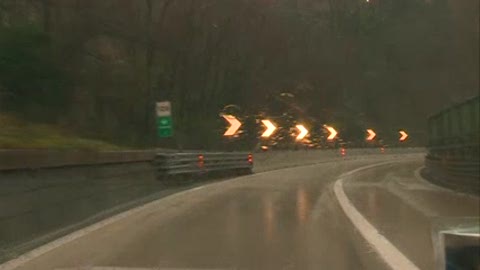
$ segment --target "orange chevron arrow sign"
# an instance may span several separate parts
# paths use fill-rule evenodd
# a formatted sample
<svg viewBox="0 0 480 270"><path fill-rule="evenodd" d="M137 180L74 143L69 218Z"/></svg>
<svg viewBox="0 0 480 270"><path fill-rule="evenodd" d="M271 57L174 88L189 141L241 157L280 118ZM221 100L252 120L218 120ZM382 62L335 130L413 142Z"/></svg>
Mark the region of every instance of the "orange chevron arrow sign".
<svg viewBox="0 0 480 270"><path fill-rule="evenodd" d="M264 133L260 136L264 138L269 138L274 132L277 128L270 120L262 120L263 125L267 126L266 127L266 131L265 129Z"/></svg>
<svg viewBox="0 0 480 270"><path fill-rule="evenodd" d="M229 122L230 126L224 134L224 136L231 136L235 135L241 126L242 125L240 121L235 117L231 115L222 115L222 116L225 120Z"/></svg>
<svg viewBox="0 0 480 270"><path fill-rule="evenodd" d="M330 140L330 141L335 139L338 133L334 128L329 126L325 126L325 128L329 131L330 135L326 138L329 140Z"/></svg>
<svg viewBox="0 0 480 270"><path fill-rule="evenodd" d="M409 136L405 131L402 130L400 131L399 132L401 136L399 140L402 142L406 141Z"/></svg>
<svg viewBox="0 0 480 270"><path fill-rule="evenodd" d="M305 138L305 136L308 134L308 130L302 125L296 125L296 127L299 131L299 133L296 138L297 141L299 141Z"/></svg>
<svg viewBox="0 0 480 270"><path fill-rule="evenodd" d="M366 139L367 141L371 141L376 137L376 133L371 129L367 129L368 137Z"/></svg>

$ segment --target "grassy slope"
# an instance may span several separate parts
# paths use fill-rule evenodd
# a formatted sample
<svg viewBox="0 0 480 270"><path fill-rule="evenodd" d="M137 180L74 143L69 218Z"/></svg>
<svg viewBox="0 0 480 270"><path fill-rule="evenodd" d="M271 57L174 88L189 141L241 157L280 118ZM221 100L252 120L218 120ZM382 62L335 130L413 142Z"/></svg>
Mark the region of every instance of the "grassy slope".
<svg viewBox="0 0 480 270"><path fill-rule="evenodd" d="M106 151L121 150L120 147L101 141L81 138L70 135L57 127L51 125L27 123L9 115L0 114L0 149L64 149L99 150Z"/></svg>

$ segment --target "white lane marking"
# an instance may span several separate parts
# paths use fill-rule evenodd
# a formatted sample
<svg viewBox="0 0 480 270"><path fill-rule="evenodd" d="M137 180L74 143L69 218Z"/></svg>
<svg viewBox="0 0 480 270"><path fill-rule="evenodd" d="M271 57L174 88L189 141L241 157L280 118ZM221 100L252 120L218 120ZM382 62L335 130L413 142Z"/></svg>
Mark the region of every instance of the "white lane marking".
<svg viewBox="0 0 480 270"><path fill-rule="evenodd" d="M121 267L76 267L72 268L58 268L54 270L159 270L159 268L139 268Z"/></svg>
<svg viewBox="0 0 480 270"><path fill-rule="evenodd" d="M164 268L160 267L150 268L141 268L121 267L76 267L72 268L58 268L54 270L226 270L228 269L210 268Z"/></svg>
<svg viewBox="0 0 480 270"><path fill-rule="evenodd" d="M123 220L135 214L148 209L156 207L164 198L159 199L151 202L123 212L74 232L32 250L16 258L6 262L0 265L0 270L13 270L45 254L53 250L69 243L116 222ZM166 197L170 198L187 194L208 186L216 184L214 183L179 192Z"/></svg>
<svg viewBox="0 0 480 270"><path fill-rule="evenodd" d="M194 188L167 196L167 197L156 200L146 204L121 213L79 230L57 239L24 254L23 254L16 258L6 262L0 265L0 270L13 270L53 250L69 243L116 222L123 220L131 216L144 210L147 210L155 207L166 198L171 198L177 196L181 196L199 190ZM240 178L244 181L252 180L260 175L269 173L275 171L265 171L252 175L248 175ZM202 189L210 186L214 186L223 182L204 185L200 187ZM310 164L300 167L314 167L322 164ZM283 170L290 170L296 168L285 168L280 170L276 170L275 172ZM333 161L330 163L337 162L338 161Z"/></svg>
<svg viewBox="0 0 480 270"><path fill-rule="evenodd" d="M361 171L380 166L392 163L393 162L385 162L359 168L342 175L334 184L334 192L341 207L347 216L363 237L374 249L391 269L398 270L419 270L419 268L413 263L400 251L390 242L370 223L366 219L354 206L348 198L343 189L343 183L346 177L352 176L354 174Z"/></svg>
<svg viewBox="0 0 480 270"><path fill-rule="evenodd" d="M204 186L201 186L191 189L191 191L196 191L204 188Z"/></svg>

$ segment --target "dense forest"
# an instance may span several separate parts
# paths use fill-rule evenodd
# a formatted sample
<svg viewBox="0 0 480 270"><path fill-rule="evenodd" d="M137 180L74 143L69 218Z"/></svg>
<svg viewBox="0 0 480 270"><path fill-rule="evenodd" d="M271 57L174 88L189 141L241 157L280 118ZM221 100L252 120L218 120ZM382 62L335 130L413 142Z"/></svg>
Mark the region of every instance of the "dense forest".
<svg viewBox="0 0 480 270"><path fill-rule="evenodd" d="M167 142L171 147L216 149L222 147L221 135L226 125L218 115L226 105L234 104L243 117L260 115L273 116L287 112L304 121L333 124L355 135L369 125L394 137L398 128L406 128L421 136L428 116L443 107L477 94L479 87L479 1L430 0L108 0L0 0L0 110L32 121L59 125L82 135L136 147L146 147L156 145L154 104L160 100L172 100L176 142ZM283 93L293 97L286 102Z"/></svg>

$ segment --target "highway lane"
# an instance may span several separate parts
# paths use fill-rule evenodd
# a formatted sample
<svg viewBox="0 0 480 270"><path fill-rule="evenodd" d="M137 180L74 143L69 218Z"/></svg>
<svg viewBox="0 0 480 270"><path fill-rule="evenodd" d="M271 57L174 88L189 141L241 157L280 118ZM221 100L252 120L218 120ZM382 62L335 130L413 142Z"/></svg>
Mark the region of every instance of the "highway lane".
<svg viewBox="0 0 480 270"><path fill-rule="evenodd" d="M418 167L422 164L414 161L398 164L394 163L379 167L374 170L365 170L356 174L354 178L346 181L344 187L346 194L358 210L382 235L386 235L391 243L420 269L436 269L435 258L435 250L433 238L437 236L439 230L456 228L462 225L474 226L480 229L480 201L478 197L462 194L438 187L423 180L418 173Z"/></svg>
<svg viewBox="0 0 480 270"><path fill-rule="evenodd" d="M116 164L93 166L79 166L32 170L0 171L0 263L10 260L25 252L49 242L55 239L121 212L160 198L213 181L224 180L219 178L207 180L203 177L194 176L184 180L174 179L182 183L167 183L155 179L155 170L149 162L127 164ZM342 160L362 158L367 155L378 154L380 149L349 149L345 158L341 158L339 150L286 151L259 153L255 153L255 172L263 172L283 168ZM416 153L423 149L387 149L383 155L387 156L405 153ZM71 156L47 156L42 157L47 161L57 163L63 159Z"/></svg>
<svg viewBox="0 0 480 270"><path fill-rule="evenodd" d="M38 255L63 242L61 246L28 260L24 258L4 265L2 269L52 269L101 266L137 268L174 269L386 269L386 265L357 232L340 208L332 188L332 183L344 173L363 166L384 162L387 158L379 156L370 156L363 159L328 163L257 174L229 181L212 184L170 196L152 203L96 228L87 229L73 236L74 240L58 242L32 253ZM389 190L391 175L386 177L382 171L366 177L367 181L345 181L345 191L360 211L365 213L375 226L382 227L384 211L376 213L369 209L371 202L360 189L370 185L386 187L381 191L392 195ZM410 179L414 168L421 165L421 155L388 157L396 161L409 162L408 169L402 163L396 168L389 168L386 172L402 174L406 170L411 174L403 178ZM392 208L405 204L398 196L384 196L381 204ZM423 228L424 220L413 215L411 231L415 231L417 225ZM410 218L417 210L407 207L405 213L396 218ZM387 239L391 234L395 237L399 232L385 230ZM428 265L413 258L420 267ZM408 230L404 236L407 240L412 236ZM17 268L11 267L20 262L25 262ZM392 220L387 220L388 227L392 225Z"/></svg>

